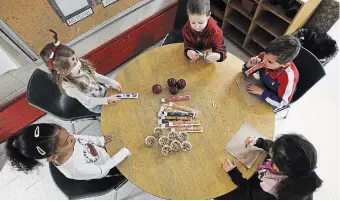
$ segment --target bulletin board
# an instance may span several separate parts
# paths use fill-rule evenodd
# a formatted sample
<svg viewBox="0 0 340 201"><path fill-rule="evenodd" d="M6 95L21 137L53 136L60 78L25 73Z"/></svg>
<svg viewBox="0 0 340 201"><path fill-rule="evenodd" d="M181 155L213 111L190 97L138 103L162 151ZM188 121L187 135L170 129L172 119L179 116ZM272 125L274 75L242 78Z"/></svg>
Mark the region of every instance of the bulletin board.
<svg viewBox="0 0 340 201"><path fill-rule="evenodd" d="M96 4L95 2L93 8L94 14L80 21L73 25L69 26L61 21L50 5L47 0L0 0L0 19L24 41L38 56L40 51L46 43L53 42L52 34L47 30L52 29L58 33L61 42L66 43L90 30L99 24L111 18L129 8L141 2L141 0L120 0L104 8L102 4Z"/></svg>

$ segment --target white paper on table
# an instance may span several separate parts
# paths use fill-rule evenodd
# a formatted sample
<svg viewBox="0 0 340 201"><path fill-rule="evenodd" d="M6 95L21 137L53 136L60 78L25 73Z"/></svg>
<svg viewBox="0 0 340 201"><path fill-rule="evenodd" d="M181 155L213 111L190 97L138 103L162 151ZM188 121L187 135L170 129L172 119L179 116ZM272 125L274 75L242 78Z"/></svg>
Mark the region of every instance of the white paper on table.
<svg viewBox="0 0 340 201"><path fill-rule="evenodd" d="M229 142L226 146L225 149L238 160L248 168L251 168L252 166L258 158L262 153L265 153L265 151L261 149L254 146L246 148L245 147L245 143L244 143L247 137L257 137L266 138L261 135L252 127L248 124L244 123L237 133L234 136Z"/></svg>

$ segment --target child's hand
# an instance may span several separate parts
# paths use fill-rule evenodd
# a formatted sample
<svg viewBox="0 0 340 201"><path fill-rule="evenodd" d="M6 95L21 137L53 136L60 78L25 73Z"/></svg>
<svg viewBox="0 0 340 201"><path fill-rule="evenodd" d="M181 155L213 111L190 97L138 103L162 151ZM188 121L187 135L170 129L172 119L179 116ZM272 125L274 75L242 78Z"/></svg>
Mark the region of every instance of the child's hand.
<svg viewBox="0 0 340 201"><path fill-rule="evenodd" d="M123 91L122 90L122 87L120 83L119 82L114 80L115 82L115 83L112 87L118 91L119 92Z"/></svg>
<svg viewBox="0 0 340 201"><path fill-rule="evenodd" d="M228 159L226 159L223 164L223 167L226 173L230 172L230 171L236 167L236 166L235 162L231 160L231 161Z"/></svg>
<svg viewBox="0 0 340 201"><path fill-rule="evenodd" d="M261 88L255 85L250 85L247 87L247 91L250 93L258 95L262 95L262 94L264 90Z"/></svg>
<svg viewBox="0 0 340 201"><path fill-rule="evenodd" d="M250 58L246 65L247 68L250 68L261 62L261 59L257 57L254 57Z"/></svg>
<svg viewBox="0 0 340 201"><path fill-rule="evenodd" d="M257 143L258 137L249 137L245 140L244 145L245 143L245 148L251 147L255 145Z"/></svg>
<svg viewBox="0 0 340 201"><path fill-rule="evenodd" d="M118 102L120 100L117 96L119 95L116 94L114 95L110 95L112 96L107 97L108 104L112 104Z"/></svg>
<svg viewBox="0 0 340 201"><path fill-rule="evenodd" d="M191 50L189 50L187 51L187 55L190 59L190 62L193 62L197 60L198 58L199 60L199 56L195 51Z"/></svg>
<svg viewBox="0 0 340 201"><path fill-rule="evenodd" d="M112 137L110 136L103 136L104 138L104 144L106 145L108 143L112 141Z"/></svg>
<svg viewBox="0 0 340 201"><path fill-rule="evenodd" d="M220 58L222 56L218 53L214 52L211 52L207 54L206 58L205 58L208 62L213 63L217 62Z"/></svg>

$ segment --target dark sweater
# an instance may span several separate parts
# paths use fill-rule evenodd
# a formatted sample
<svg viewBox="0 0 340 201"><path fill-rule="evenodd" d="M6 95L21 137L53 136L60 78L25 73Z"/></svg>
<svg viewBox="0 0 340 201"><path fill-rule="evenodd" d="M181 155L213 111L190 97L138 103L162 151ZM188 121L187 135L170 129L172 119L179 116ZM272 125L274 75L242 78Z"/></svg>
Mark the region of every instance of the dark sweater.
<svg viewBox="0 0 340 201"><path fill-rule="evenodd" d="M238 187L238 188L233 191L229 193L216 198L214 199L219 200L226 200L231 199L238 200L242 199L243 200L275 200L276 198L275 196L264 191L260 185L260 179L258 179L258 173L256 172L249 180L242 178L242 174L236 167L229 172L228 173L232 180ZM273 145L273 141L260 138L259 138L256 144L254 145L256 146L268 152L269 152L269 150L272 146Z"/></svg>

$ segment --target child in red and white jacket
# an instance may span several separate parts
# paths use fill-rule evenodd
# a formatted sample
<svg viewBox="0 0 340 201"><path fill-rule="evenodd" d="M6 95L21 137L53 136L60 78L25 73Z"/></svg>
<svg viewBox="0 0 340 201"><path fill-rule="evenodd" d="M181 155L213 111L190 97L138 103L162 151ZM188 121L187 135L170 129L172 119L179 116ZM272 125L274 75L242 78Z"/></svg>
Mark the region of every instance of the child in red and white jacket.
<svg viewBox="0 0 340 201"><path fill-rule="evenodd" d="M218 27L215 20L210 17L211 13L210 10L210 0L189 0L187 5L187 9L189 21L185 24L182 30L182 33L184 41L184 54L189 58L191 62L196 61L199 57L198 53L194 50L210 49L211 48L213 52L208 52L205 58L208 62L212 63L217 62L221 62L225 60L227 56L226 53L227 52L222 30Z"/></svg>
<svg viewBox="0 0 340 201"><path fill-rule="evenodd" d="M257 86L253 85L248 86L248 92L253 94L260 95L261 98L268 103L273 106L273 109L281 108L284 106L289 104L294 94L299 77L299 73L297 69L292 60L297 56L300 50L300 43L298 39L292 36L282 36L270 42L264 52L255 57L250 58L248 62L244 64L242 71L244 72L255 65L261 62L265 67L258 70L260 77L262 83L264 84L265 88L261 88Z"/></svg>

